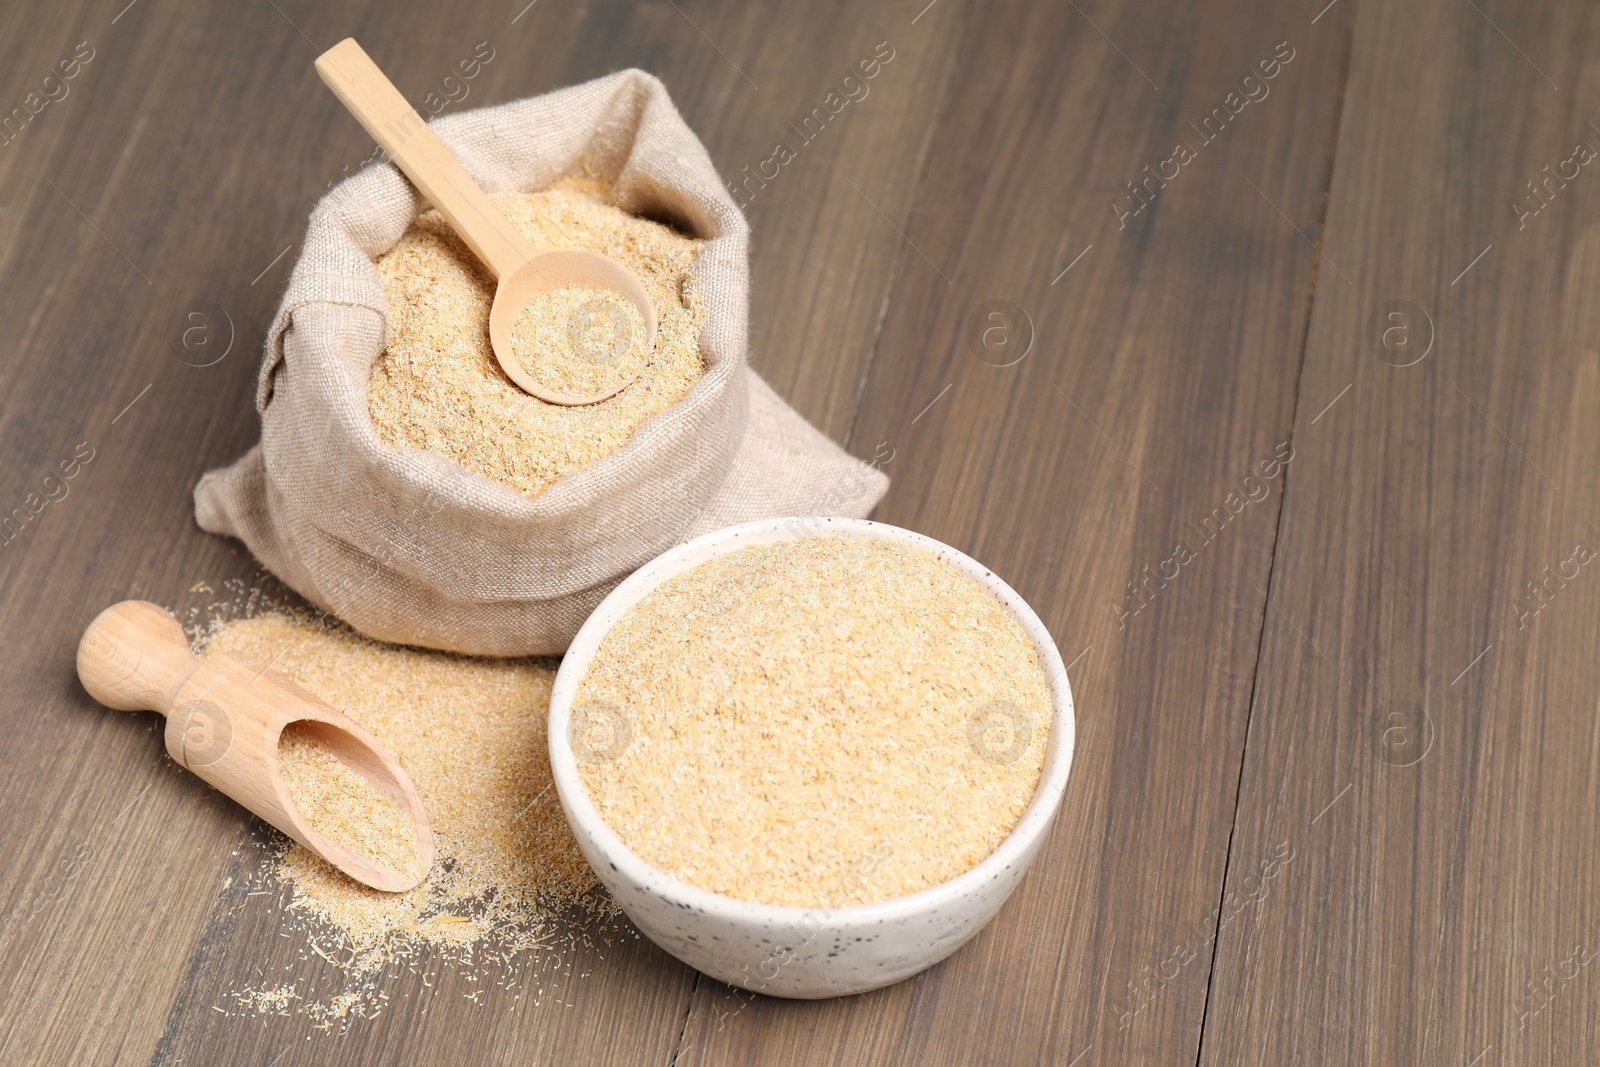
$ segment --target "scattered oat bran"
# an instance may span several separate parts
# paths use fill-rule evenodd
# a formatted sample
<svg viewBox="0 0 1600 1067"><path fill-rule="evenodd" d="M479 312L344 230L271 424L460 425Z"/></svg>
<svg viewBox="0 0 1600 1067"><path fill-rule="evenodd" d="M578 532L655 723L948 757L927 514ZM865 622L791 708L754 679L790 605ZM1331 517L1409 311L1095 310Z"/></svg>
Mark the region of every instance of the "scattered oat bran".
<svg viewBox="0 0 1600 1067"><path fill-rule="evenodd" d="M292 1000L300 999L296 986L291 984L267 989L242 991L234 994L234 998L239 1005L258 1015L270 1014L275 1015L286 1013Z"/></svg>
<svg viewBox="0 0 1600 1067"><path fill-rule="evenodd" d="M604 911L612 906L591 896L596 881L571 836L552 785L544 730L554 669L548 660L490 660L381 645L339 629L276 613L220 622L206 637L202 656L230 650L252 654L364 725L406 768L427 806L437 854L427 879L407 893L385 893L361 886L297 844L287 845L276 865L277 878L293 888L292 907L314 916L335 936L329 954L313 939L311 950L337 963L358 987L325 1002L308 1003L304 1009L335 1012L366 1004L374 988L358 984L424 944L464 953L492 945L499 952L542 947L552 915L573 904Z"/></svg>
<svg viewBox="0 0 1600 1067"><path fill-rule="evenodd" d="M645 322L638 309L621 296L607 291L577 286L566 286L535 296L522 310L509 328L514 357L538 384L555 392L584 397L606 393L636 378L647 365Z"/></svg>
<svg viewBox="0 0 1600 1067"><path fill-rule="evenodd" d="M422 869L416 834L410 815L376 792L366 778L339 759L304 723L289 723L280 736L277 753L279 770L297 812L313 830L337 844L407 878L420 876Z"/></svg>
<svg viewBox="0 0 1600 1067"><path fill-rule="evenodd" d="M1015 825L1039 781L1052 716L1051 690L1032 643L1017 622L980 586L928 551L901 543L826 535L744 548L709 560L667 581L629 610L604 638L574 698L574 749L583 781L605 822L646 862L689 884L745 900L801 907L870 903L923 890L966 871L994 850Z"/></svg>
<svg viewBox="0 0 1600 1067"><path fill-rule="evenodd" d="M376 265L390 306L387 348L371 369L367 409L383 443L428 450L533 497L560 477L622 447L640 424L682 398L705 371L699 341L707 310L689 271L704 242L612 206L607 187L591 179L569 178L537 193L507 192L493 198L514 224L543 248L596 250L619 260L639 277L657 314L657 335L637 378L613 398L589 406L567 407L542 402L517 388L495 362L487 331L495 281L435 211L424 212ZM625 355L616 366L587 368L587 374L620 373L633 365Z"/></svg>

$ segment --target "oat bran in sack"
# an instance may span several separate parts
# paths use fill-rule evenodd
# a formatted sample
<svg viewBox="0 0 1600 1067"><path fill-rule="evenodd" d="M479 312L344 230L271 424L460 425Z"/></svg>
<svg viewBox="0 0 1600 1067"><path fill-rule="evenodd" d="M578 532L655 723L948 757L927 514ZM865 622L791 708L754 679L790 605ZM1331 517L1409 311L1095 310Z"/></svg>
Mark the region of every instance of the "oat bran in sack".
<svg viewBox="0 0 1600 1067"><path fill-rule="evenodd" d="M381 443L368 417L368 374L384 349L388 308L374 260L394 245L426 204L393 165L372 166L335 187L313 210L304 243L267 341L257 394L263 440L232 466L206 473L195 490L196 520L208 532L239 537L262 563L307 599L379 640L481 655L558 654L604 595L637 566L675 544L722 526L775 514L865 516L886 491L887 477L843 451L790 408L746 364L749 271L747 224L660 82L643 71L630 70L537 97L441 118L431 126L487 192L539 189L568 174L590 174L612 185L616 205L633 214L665 219L706 242L692 270L708 314L701 342L706 371L684 398L646 421L620 449L568 474L532 499L433 453Z"/></svg>

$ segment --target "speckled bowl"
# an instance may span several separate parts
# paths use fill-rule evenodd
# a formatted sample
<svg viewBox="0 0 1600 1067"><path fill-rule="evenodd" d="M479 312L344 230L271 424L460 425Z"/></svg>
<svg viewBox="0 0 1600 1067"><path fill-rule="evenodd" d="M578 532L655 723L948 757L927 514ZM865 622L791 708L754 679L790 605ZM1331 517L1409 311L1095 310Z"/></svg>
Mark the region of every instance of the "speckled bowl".
<svg viewBox="0 0 1600 1067"><path fill-rule="evenodd" d="M674 548L639 569L605 598L578 632L560 667L551 697L548 734L555 785L580 848L602 882L642 932L672 955L714 978L766 995L811 999L853 994L892 984L924 970L954 952L990 920L1013 891L1044 841L1063 795L1074 746L1073 702L1064 666L1049 632L1019 595L980 563L932 538L889 525L862 520L821 517L760 520L716 531ZM665 580L712 557L749 545L787 540L821 533L904 542L932 551L985 587L1017 620L1036 646L1043 667L1052 680L1053 720L1039 786L1014 829L990 856L959 876L921 892L876 903L830 908L781 907L742 901L687 885L646 864L604 823L584 788L569 740L570 714L577 686L607 631L627 610Z"/></svg>

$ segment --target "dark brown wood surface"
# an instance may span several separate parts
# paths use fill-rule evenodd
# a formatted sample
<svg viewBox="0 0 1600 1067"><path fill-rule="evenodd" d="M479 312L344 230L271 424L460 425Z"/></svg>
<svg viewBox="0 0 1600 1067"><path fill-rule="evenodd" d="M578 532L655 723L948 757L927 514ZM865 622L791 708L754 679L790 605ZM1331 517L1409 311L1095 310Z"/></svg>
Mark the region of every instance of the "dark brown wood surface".
<svg viewBox="0 0 1600 1067"><path fill-rule="evenodd" d="M1591 6L1420 2L1358 8L1323 249L1349 279L1319 275L1295 421L1296 446L1271 581L1270 598L1226 887L1247 909L1223 931L1207 1008L1202 1063L1581 1064L1600 1057L1600 853L1594 848L1600 783L1600 584L1586 563L1600 543L1600 182L1572 158L1577 144L1599 148L1600 14ZM1281 844L1295 856L1261 894L1243 882ZM1556 174L1537 200L1527 184Z"/></svg>
<svg viewBox="0 0 1600 1067"><path fill-rule="evenodd" d="M1600 311L1600 178L1568 162L1578 141L1600 148L1600 14L1573 0L1364 2L919 0L361 3L77 1L0 9L0 117L22 108L0 143L0 510L32 516L0 549L0 667L7 715L0 750L0 1063L927 1064L1580 1064L1600 1056L1600 866L1592 840L1600 796L1600 581L1580 559L1600 546ZM318 50L354 34L414 100L485 40L495 52L460 108L510 100L636 64L660 75L728 178L759 162L855 63L886 42L895 53L870 90L747 204L754 232L752 362L804 415L895 479L876 517L933 534L990 564L1036 606L1072 666L1079 744L1063 812L1037 865L991 927L941 966L876 994L812 1004L756 998L694 974L619 923L586 927L572 951L513 964L524 999L448 970L433 987L398 973L388 1011L331 1036L304 1017L241 1019L217 1009L268 970L314 984L332 968L280 934L282 900L244 891L264 844L248 818L167 760L154 717L100 709L76 685L71 654L88 615L129 595L196 610L264 580L241 546L197 531L189 495L200 472L235 459L257 436L250 400L259 345L315 199L371 148L311 71ZM45 75L77 56L66 94L31 114ZM225 359L203 368L183 337L198 321Z"/></svg>

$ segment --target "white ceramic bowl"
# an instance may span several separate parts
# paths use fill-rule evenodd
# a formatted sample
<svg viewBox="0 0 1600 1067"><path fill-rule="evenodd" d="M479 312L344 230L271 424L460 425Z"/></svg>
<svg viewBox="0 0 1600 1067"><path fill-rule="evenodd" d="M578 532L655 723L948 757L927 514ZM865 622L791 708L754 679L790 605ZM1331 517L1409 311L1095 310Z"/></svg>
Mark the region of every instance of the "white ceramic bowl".
<svg viewBox="0 0 1600 1067"><path fill-rule="evenodd" d="M1009 586L973 559L931 538L893 526L862 520L820 517L760 520L715 531L670 550L637 570L602 601L577 634L559 669L551 698L548 736L554 779L562 805L580 847L598 877L641 931L672 955L712 977L762 994L799 998L819 998L852 994L888 985L918 973L954 952L995 915L1036 855L1052 823L1065 788L1074 745L1073 703L1066 673L1053 639L1033 611ZM573 696L605 634L631 607L667 579L706 560L748 545L788 540L817 534L898 541L928 549L974 579L1013 615L1033 641L1052 688L1053 718L1040 783L1015 827L992 854L961 875L924 891L876 903L829 908L780 907L739 900L684 884L643 862L602 820L583 786L569 738Z"/></svg>

